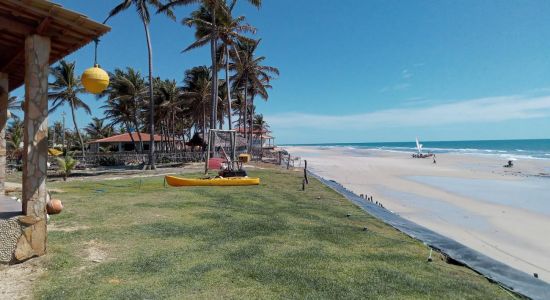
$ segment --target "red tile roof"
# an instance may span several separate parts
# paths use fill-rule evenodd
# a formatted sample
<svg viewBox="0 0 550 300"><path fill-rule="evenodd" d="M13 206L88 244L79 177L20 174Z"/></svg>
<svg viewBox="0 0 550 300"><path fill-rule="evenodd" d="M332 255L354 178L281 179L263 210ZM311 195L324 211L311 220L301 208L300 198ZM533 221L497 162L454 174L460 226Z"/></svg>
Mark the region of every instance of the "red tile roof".
<svg viewBox="0 0 550 300"><path fill-rule="evenodd" d="M128 142L132 142L132 140L129 133L126 133L122 134L116 135L109 137L92 141L88 142L91 143L103 143ZM150 140L150 134L148 133L139 133L143 142L149 142ZM139 137L137 132L131 132L132 136L137 143L139 141ZM157 141L161 141L161 135L155 134L154 136L154 140Z"/></svg>

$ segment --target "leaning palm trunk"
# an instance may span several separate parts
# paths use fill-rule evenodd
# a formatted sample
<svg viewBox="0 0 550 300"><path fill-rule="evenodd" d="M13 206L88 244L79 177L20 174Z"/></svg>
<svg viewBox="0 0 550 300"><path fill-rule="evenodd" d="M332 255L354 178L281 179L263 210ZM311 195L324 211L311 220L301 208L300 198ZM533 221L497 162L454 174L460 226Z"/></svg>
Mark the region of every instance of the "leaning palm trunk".
<svg viewBox="0 0 550 300"><path fill-rule="evenodd" d="M136 153L140 153L138 151L138 146L135 140L134 139L133 135L131 134L130 127L128 123L125 123L126 131L129 132L130 138L134 146L134 150ZM138 135L139 137L139 134Z"/></svg>
<svg viewBox="0 0 550 300"><path fill-rule="evenodd" d="M84 164L85 162L85 154L84 143L78 127L76 120L75 113L75 109L73 101L71 99L71 109L72 117L75 129L76 132L80 142L82 151L83 158Z"/></svg>
<svg viewBox="0 0 550 300"><path fill-rule="evenodd" d="M149 77L149 82L150 112L149 118L150 126L150 132L149 159L149 169L156 169L155 163L154 148L154 103L153 84L153 80L152 71L153 67L152 58L152 47L150 39L149 29L147 23L143 21L145 31L148 50Z"/></svg>
<svg viewBox="0 0 550 300"><path fill-rule="evenodd" d="M229 48L226 44L225 47L225 53L226 57L225 70L226 84L227 90L227 94L228 114L228 129L231 130L232 128L232 119L231 112L232 114L231 103L231 97L230 86L229 81L230 83L229 74Z"/></svg>

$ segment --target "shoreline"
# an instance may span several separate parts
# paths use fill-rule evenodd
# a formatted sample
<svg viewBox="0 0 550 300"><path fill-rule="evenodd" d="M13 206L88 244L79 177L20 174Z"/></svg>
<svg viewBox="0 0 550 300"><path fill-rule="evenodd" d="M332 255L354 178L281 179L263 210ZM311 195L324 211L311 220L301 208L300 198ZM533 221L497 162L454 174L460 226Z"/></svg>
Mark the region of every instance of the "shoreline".
<svg viewBox="0 0 550 300"><path fill-rule="evenodd" d="M437 164L433 164L431 159L413 159L406 153L398 153L381 150L353 149L344 148L287 147L286 151L308 160L308 166L321 177L338 182L357 195L364 194L371 196L389 210L404 218L450 238L492 258L531 275L537 273L542 281L550 282L550 258L545 254L550 253L550 242L545 237L545 228L550 228L550 205L543 201L543 194L550 191L548 177L538 175L550 166L550 162L521 160L510 170L502 167L503 161L499 159L458 154L437 154ZM510 199L509 195L516 193L515 197L524 199Z"/></svg>

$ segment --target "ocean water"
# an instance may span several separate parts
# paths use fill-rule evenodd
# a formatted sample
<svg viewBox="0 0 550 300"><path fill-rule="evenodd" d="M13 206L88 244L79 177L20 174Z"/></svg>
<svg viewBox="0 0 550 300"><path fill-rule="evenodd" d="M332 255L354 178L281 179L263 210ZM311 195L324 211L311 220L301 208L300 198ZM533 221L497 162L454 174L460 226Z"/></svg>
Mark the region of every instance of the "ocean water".
<svg viewBox="0 0 550 300"><path fill-rule="evenodd" d="M550 139L533 139L529 140L491 140L469 141L419 141L423 146L423 153L455 153L485 155L494 155L506 158L550 159ZM346 147L360 149L373 149L413 153L417 151L415 139L410 142L392 142L370 143L337 143L315 144L294 144L288 146L309 146L332 147Z"/></svg>

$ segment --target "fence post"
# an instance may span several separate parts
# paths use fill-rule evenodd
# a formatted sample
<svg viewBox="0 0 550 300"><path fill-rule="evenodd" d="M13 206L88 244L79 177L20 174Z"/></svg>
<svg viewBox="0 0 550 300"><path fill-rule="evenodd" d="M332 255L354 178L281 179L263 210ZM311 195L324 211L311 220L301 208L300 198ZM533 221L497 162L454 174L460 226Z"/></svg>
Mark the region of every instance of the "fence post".
<svg viewBox="0 0 550 300"><path fill-rule="evenodd" d="M304 160L304 179L306 184L309 184L307 173L307 160Z"/></svg>
<svg viewBox="0 0 550 300"><path fill-rule="evenodd" d="M281 165L282 161L282 153L280 150L278 153L278 165Z"/></svg>
<svg viewBox="0 0 550 300"><path fill-rule="evenodd" d="M290 167L290 164L291 156L292 155L288 154L287 165L287 171Z"/></svg>

